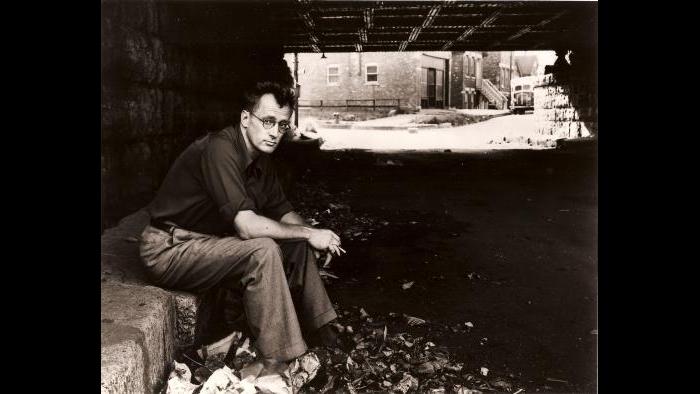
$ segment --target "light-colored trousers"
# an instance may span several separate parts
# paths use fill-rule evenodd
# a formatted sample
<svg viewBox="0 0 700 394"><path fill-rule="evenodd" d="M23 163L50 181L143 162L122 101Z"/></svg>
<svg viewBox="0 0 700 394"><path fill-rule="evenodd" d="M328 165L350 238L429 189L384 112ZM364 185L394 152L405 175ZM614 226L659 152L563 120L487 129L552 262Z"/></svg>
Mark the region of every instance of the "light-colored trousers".
<svg viewBox="0 0 700 394"><path fill-rule="evenodd" d="M264 357L286 362L305 353L307 349L302 333L311 333L337 317L318 272L313 250L305 240L288 240L277 242L269 238L260 238L245 240L235 237L220 237L174 228L167 232L148 225L141 234L140 255L153 282L160 287L202 293L223 288L238 297L250 332L256 339L256 347Z"/></svg>

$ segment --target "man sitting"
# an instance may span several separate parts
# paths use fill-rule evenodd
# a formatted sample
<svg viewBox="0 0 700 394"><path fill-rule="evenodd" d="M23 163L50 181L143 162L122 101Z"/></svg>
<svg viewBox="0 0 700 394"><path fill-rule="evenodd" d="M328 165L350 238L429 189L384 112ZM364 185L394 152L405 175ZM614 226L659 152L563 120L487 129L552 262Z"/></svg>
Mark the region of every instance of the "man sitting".
<svg viewBox="0 0 700 394"><path fill-rule="evenodd" d="M236 114L233 125L195 141L174 161L155 198L148 208L152 219L141 235L140 255L152 280L161 287L196 292L205 292L224 289L239 299L244 317L267 372L279 369L280 363L288 362L308 352L304 336L322 345L334 345L335 334L329 323L337 317L318 272L316 260L318 250L337 255L343 253L340 237L331 230L314 228L306 224L287 200L274 171L269 155L274 152L285 134L293 131L290 121L295 102L292 77L286 64L281 60L271 65L259 67L256 78L250 78L242 92L242 108Z"/></svg>

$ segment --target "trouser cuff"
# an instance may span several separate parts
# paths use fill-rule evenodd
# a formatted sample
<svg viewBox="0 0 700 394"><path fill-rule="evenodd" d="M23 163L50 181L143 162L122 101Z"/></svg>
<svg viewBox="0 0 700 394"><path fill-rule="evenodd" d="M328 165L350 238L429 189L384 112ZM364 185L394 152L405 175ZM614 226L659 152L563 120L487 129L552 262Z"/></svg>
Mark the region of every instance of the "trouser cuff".
<svg viewBox="0 0 700 394"><path fill-rule="evenodd" d="M310 323L312 330L316 330L320 328L326 324L332 321L338 317L334 309L331 309L313 318Z"/></svg>
<svg viewBox="0 0 700 394"><path fill-rule="evenodd" d="M260 348L258 343L256 346L264 358L271 359L281 362L287 362L301 356L307 351L307 346L303 340L271 351L264 351Z"/></svg>

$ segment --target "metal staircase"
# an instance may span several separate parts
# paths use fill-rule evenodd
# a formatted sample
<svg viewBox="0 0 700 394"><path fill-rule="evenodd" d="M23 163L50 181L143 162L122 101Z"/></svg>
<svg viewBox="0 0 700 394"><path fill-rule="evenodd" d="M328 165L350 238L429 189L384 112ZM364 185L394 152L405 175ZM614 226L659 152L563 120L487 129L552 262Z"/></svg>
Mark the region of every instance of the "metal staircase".
<svg viewBox="0 0 700 394"><path fill-rule="evenodd" d="M499 109L507 109L508 98L493 85L489 80L484 78L478 88L481 93L485 96L490 103L494 105Z"/></svg>

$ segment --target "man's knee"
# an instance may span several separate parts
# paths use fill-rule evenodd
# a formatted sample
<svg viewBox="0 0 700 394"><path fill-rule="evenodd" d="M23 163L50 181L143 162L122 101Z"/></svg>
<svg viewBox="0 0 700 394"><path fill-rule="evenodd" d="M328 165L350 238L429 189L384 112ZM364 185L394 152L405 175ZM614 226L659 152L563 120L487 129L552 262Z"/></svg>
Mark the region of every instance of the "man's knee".
<svg viewBox="0 0 700 394"><path fill-rule="evenodd" d="M246 241L252 245L253 251L251 257L256 266L264 268L273 264L279 264L281 268L282 255L280 248L272 238L257 238Z"/></svg>

